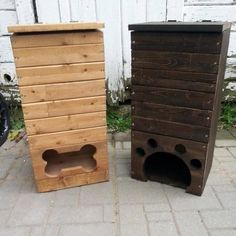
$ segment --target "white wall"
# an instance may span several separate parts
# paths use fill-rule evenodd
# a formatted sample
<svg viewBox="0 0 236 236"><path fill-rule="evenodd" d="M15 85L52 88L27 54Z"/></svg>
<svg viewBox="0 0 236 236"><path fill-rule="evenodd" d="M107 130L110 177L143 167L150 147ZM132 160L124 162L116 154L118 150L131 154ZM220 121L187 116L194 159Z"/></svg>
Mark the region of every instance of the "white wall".
<svg viewBox="0 0 236 236"><path fill-rule="evenodd" d="M46 23L52 23L76 21L104 21L106 26L104 30L105 44L106 68L106 75L110 96L110 101L114 102L125 99L125 88L129 85L131 74L131 68L130 63L131 59L130 42L130 34L128 30L128 24L149 21L163 21L167 20L192 21L207 19L214 20L226 20L236 22L236 1L232 0L184 0L147 0L52 0L48 1L42 0L36 0L37 12L39 22ZM15 71L7 27L9 25L18 23L22 24L35 22L31 0L0 0L0 84L8 85L12 85L16 84ZM232 31L230 43L228 65L226 77L236 77L236 23ZM3 74L9 74L12 78L11 82L6 81Z"/></svg>

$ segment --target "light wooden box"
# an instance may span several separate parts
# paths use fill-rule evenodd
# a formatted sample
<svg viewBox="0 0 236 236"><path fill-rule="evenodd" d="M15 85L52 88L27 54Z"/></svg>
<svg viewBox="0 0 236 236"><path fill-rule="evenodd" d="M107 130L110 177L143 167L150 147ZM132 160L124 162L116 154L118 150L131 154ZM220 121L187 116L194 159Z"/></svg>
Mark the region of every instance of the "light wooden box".
<svg viewBox="0 0 236 236"><path fill-rule="evenodd" d="M67 24L43 24L9 27L9 32L13 33L11 39L22 101L22 105L32 161L38 191L41 192L94 183L108 180L108 173L106 123L106 106L104 72L104 56L103 33L97 29L104 27L102 23L71 23Z"/></svg>

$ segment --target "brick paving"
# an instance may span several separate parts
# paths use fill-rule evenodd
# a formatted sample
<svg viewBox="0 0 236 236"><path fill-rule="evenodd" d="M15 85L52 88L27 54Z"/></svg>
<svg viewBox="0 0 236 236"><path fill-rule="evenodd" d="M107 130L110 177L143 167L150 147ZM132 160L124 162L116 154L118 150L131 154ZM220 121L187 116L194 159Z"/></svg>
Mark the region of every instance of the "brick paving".
<svg viewBox="0 0 236 236"><path fill-rule="evenodd" d="M30 159L28 154L27 143L23 138L18 144L8 143L1 147L0 158L0 236L62 236L66 235L97 236L173 236L177 235L186 236L203 236L207 235L214 236L236 236L236 143L235 132L228 132L224 131L219 134L217 139L212 170L202 197L187 194L183 189L176 188L155 182L140 182L130 178L130 143L126 135L121 134L113 135L109 144L109 158L110 178L109 182L45 193L36 193Z"/></svg>

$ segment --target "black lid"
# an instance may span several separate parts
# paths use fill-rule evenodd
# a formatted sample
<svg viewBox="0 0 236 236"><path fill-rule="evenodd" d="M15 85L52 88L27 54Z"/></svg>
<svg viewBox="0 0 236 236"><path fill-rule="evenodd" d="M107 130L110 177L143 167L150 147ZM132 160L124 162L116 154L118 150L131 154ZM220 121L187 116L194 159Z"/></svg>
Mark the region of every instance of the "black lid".
<svg viewBox="0 0 236 236"><path fill-rule="evenodd" d="M145 22L147 23L133 24L129 25L129 30L140 31L153 31L172 32L221 32L231 27L231 24L228 22Z"/></svg>

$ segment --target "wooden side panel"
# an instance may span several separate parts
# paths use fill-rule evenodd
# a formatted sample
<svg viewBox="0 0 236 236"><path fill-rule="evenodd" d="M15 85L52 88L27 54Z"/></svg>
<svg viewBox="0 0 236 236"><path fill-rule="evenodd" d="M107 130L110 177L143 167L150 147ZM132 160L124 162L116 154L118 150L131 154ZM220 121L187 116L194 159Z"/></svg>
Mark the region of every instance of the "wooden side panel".
<svg viewBox="0 0 236 236"><path fill-rule="evenodd" d="M101 111L105 111L106 107L106 101L104 96L98 96L100 97L83 98L77 99L73 99L57 101L27 104L23 104L23 107L24 117L26 120L31 119L43 118L59 116L76 114L81 113L94 112Z"/></svg>
<svg viewBox="0 0 236 236"><path fill-rule="evenodd" d="M174 122L181 123L196 125L207 127L211 126L210 125L212 113L211 111L195 109L193 109L182 107L171 106L146 102L138 102L132 101L132 115L141 117L161 120Z"/></svg>
<svg viewBox="0 0 236 236"><path fill-rule="evenodd" d="M214 94L203 93L199 92L183 90L171 89L157 88L153 87L141 86L134 86L136 85L132 86L133 91L131 96L134 101L149 102L168 105L179 106L184 107L195 108L205 110L212 110L213 104Z"/></svg>
<svg viewBox="0 0 236 236"><path fill-rule="evenodd" d="M98 141L106 140L106 127L104 126L105 127L92 128L77 130L61 132L46 134L29 136L28 138L31 149L42 149L40 148L46 149L44 150L63 146L76 144L85 143L90 143Z"/></svg>
<svg viewBox="0 0 236 236"><path fill-rule="evenodd" d="M26 120L25 122L26 124L27 134L30 135L42 134L56 132L62 131L73 130L88 128L101 126L105 126L106 124L106 111L101 111L103 112L89 113L72 115L56 117L31 120Z"/></svg>
<svg viewBox="0 0 236 236"><path fill-rule="evenodd" d="M207 73L216 74L218 71L219 55L205 54L178 53L172 52L161 52L151 51L133 50L132 55L133 62L132 63L134 68L146 68L162 70L170 70L183 71L192 72Z"/></svg>
<svg viewBox="0 0 236 236"><path fill-rule="evenodd" d="M42 34L29 34L13 35L11 38L12 47L15 49L16 48L27 48L34 47L55 46L73 45L90 44L96 44L103 43L103 35L101 31L83 31L79 32L72 32L64 33L66 32L58 33L53 32L55 33L46 34L48 33Z"/></svg>
<svg viewBox="0 0 236 236"><path fill-rule="evenodd" d="M94 96L105 95L105 84L104 80L96 80L92 81L81 82L65 83L57 84L43 85L33 86L21 87L20 90L22 101L23 104L28 103L38 102L51 101L66 99L75 98L89 97Z"/></svg>
<svg viewBox="0 0 236 236"><path fill-rule="evenodd" d="M45 66L22 68L17 68L17 72L19 79L19 86L37 85L44 84L71 82L90 80L100 79L105 77L104 68L104 62L95 62L93 63L87 63L75 64L61 65Z"/></svg>
<svg viewBox="0 0 236 236"><path fill-rule="evenodd" d="M157 134L174 137L190 140L207 143L209 139L209 128L204 127L200 126L196 126L185 124L166 121L154 119L138 117L134 116L132 119L133 127L134 130L152 133Z"/></svg>
<svg viewBox="0 0 236 236"><path fill-rule="evenodd" d="M72 63L76 63L104 61L104 53L103 44L87 44L85 45L78 45L56 46L45 47L31 48L23 48L13 49L15 60L16 67L40 66L45 65L68 64Z"/></svg>
<svg viewBox="0 0 236 236"><path fill-rule="evenodd" d="M210 33L212 34L206 33L189 33L181 32L183 33L173 32L132 32L132 50L153 50L157 51L184 52L200 53L215 54L220 54L222 34L218 33Z"/></svg>

